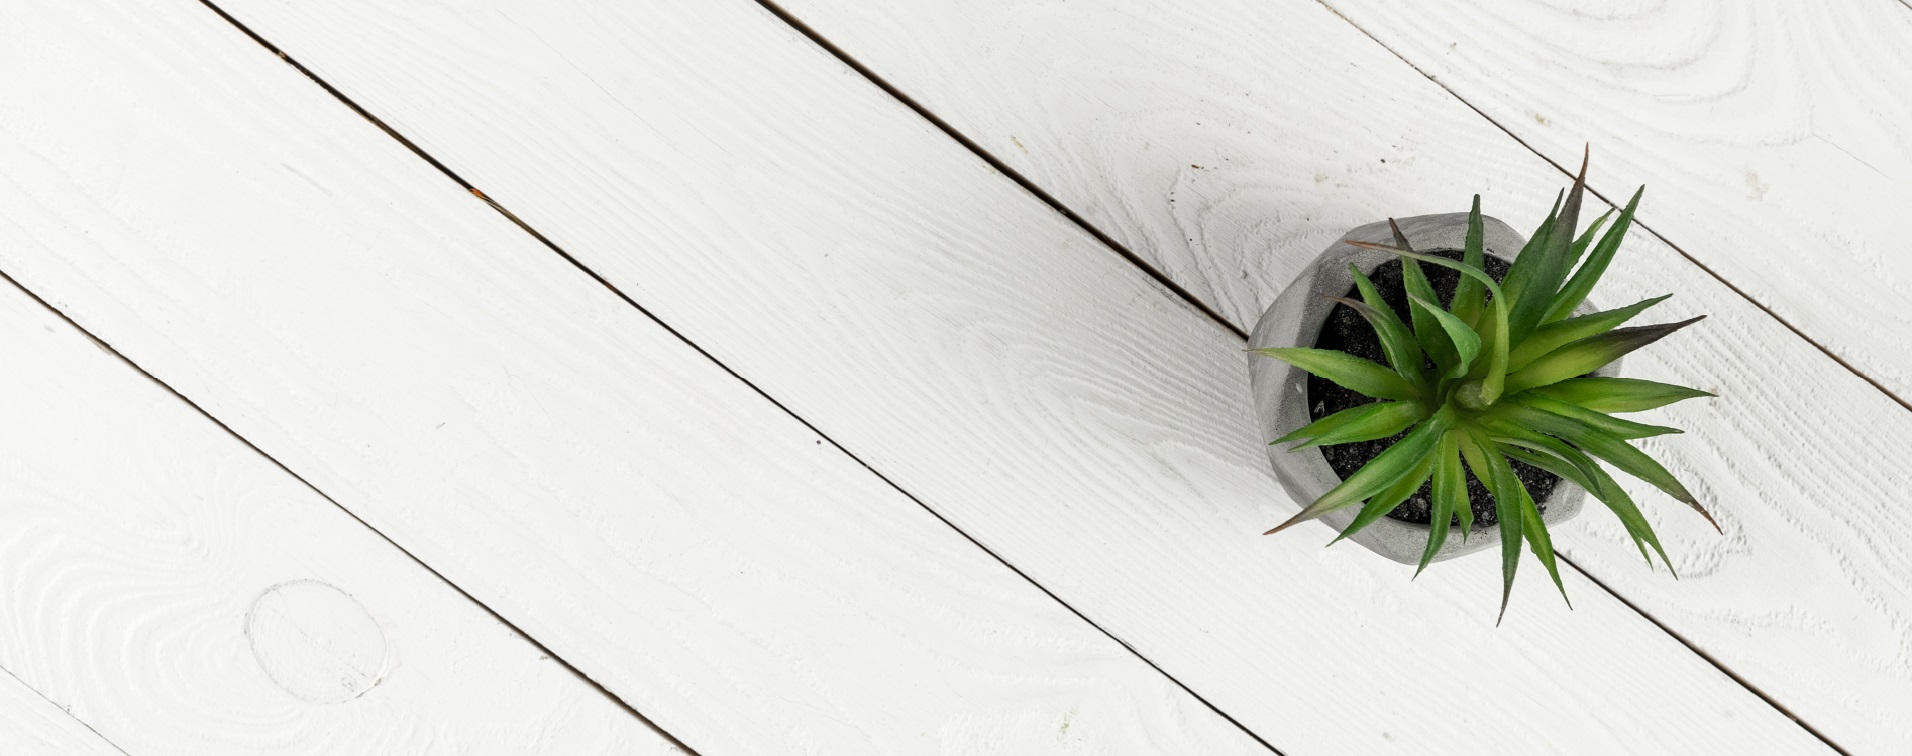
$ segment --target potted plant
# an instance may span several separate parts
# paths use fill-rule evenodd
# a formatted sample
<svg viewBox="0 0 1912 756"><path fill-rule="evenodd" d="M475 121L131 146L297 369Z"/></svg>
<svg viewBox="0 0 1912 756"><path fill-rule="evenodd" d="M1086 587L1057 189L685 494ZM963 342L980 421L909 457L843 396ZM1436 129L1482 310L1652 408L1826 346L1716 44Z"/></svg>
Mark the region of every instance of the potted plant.
<svg viewBox="0 0 1912 756"><path fill-rule="evenodd" d="M1574 517L1588 493L1615 513L1650 565L1649 546L1672 569L1651 526L1597 460L1653 485L1712 519L1683 484L1627 441L1681 431L1614 416L1712 394L1690 388L1616 376L1619 358L1701 319L1652 326L1620 327L1667 296L1600 311L1586 301L1629 230L1643 187L1595 244L1594 238L1611 214L1603 215L1576 237L1586 166L1579 176L1529 240L1481 212L1477 195L1471 212L1417 217L1359 227L1328 248L1267 308L1252 336L1251 376L1260 421L1280 483L1298 501L1312 502L1269 534L1315 518L1333 526L1346 538L1423 571L1429 563L1484 549L1491 540L1469 538L1475 526L1498 525L1504 584L1501 611L1505 611L1524 541L1563 592L1547 527Z"/></svg>

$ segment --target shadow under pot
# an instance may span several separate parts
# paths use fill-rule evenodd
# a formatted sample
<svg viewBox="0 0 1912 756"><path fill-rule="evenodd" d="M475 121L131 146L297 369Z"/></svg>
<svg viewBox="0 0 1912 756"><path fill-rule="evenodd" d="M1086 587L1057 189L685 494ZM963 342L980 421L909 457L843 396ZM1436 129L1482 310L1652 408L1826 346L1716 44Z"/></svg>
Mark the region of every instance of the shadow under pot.
<svg viewBox="0 0 1912 756"><path fill-rule="evenodd" d="M1346 241L1391 245L1395 241L1386 221L1356 227L1326 249L1267 307L1250 337L1250 348L1312 347L1342 351L1386 365L1376 333L1359 314L1327 297L1360 298L1348 269L1351 262L1369 278L1402 321L1410 319L1399 258L1385 252L1357 248ZM1250 354L1250 379L1263 442L1284 436L1323 416L1375 400L1311 375L1280 360ZM1320 497L1399 439L1399 435L1380 440L1288 451L1288 445L1270 445L1267 452L1278 479L1298 509ZM1399 563L1417 564L1429 538L1430 487L1425 485L1394 510L1347 539ZM1533 497L1544 523L1551 528L1578 515L1586 495L1584 488L1513 459L1514 469ZM1460 260L1465 242L1468 213L1451 213L1397 219L1401 230L1416 251ZM1472 537L1461 539L1456 527L1432 560L1440 561L1499 545L1497 516L1491 495L1470 472L1467 478L1474 523ZM1504 276L1526 240L1500 220L1483 216L1487 272L1497 280ZM1450 299L1461 274L1443 266L1421 265L1443 304ZM1352 506L1326 514L1318 520L1338 533L1352 521L1361 507ZM1604 377L1618 376L1619 360L1592 374ZM1598 309L1589 300L1574 311L1577 316Z"/></svg>

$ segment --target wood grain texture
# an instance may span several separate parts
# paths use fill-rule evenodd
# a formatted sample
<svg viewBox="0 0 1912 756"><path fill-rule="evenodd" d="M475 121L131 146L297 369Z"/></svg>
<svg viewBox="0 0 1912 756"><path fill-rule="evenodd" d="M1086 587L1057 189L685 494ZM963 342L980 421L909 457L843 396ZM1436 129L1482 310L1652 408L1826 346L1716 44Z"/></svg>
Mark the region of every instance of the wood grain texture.
<svg viewBox="0 0 1912 756"><path fill-rule="evenodd" d="M1589 185L1623 200L1638 183L1650 184L1654 211L1645 220L1650 227L1902 398L1912 402L1912 312L1902 305L1912 294L1912 258L1905 254L1903 219L1912 203L1912 12L1894 0L1812 3L1706 0L1640 3L1445 0L1407 5L1369 0L1327 0L1327 4L1556 163L1571 163L1587 141L1599 152Z"/></svg>
<svg viewBox="0 0 1912 756"><path fill-rule="evenodd" d="M796 16L1242 326L1317 252L1350 227L1385 217L1465 209L1469 193L1481 192L1486 211L1531 229L1563 181L1557 172L1334 15L1307 2L1184 4L1161 2L921 2L903 6L822 0L786 2ZM1594 576L1844 746L1912 753L1912 725L1899 713L1912 698L1912 550L1891 535L1912 526L1897 467L1877 461L1912 445L1912 417L1646 233L1635 233L1595 297L1613 305L1674 292L1655 320L1710 314L1711 320L1629 362L1628 373L1707 387L1727 397L1656 415L1690 433L1646 443L1728 521L1723 539L1658 492L1633 487L1681 563L1682 581L1646 571L1610 516L1595 510L1556 539L1559 545ZM1684 158L1680 148L1641 158L1640 143L1618 134L1594 139L1594 165L1621 198L1637 179L1651 183L1641 215L1648 224L1689 211L1656 169ZM1749 262L1783 254L1788 277L1807 287L1841 284L1816 244L1720 246ZM1874 288L1862 308L1840 316L1854 337L1878 333L1883 346L1906 336L1895 299ZM1872 183L1819 191L1818 202L1873 207L1872 221L1890 223ZM1885 117L1905 106L1906 97L1872 97ZM1899 261L1870 266L1888 288ZM1852 80L1854 91L1882 85L1876 76ZM1715 28L1695 20L1693 35Z"/></svg>
<svg viewBox="0 0 1912 756"><path fill-rule="evenodd" d="M668 740L362 524L14 287L0 281L0 351L9 357L0 375L0 487L0 522L0 666L22 678L119 747L138 754L517 753L681 753Z"/></svg>
<svg viewBox="0 0 1912 756"><path fill-rule="evenodd" d="M0 753L22 756L60 755L65 756L125 756L125 752L110 743L58 706L4 670L0 670Z"/></svg>
<svg viewBox="0 0 1912 756"><path fill-rule="evenodd" d="M10 3L0 26L0 250L0 267L530 635L698 750L709 753L1266 753L1265 748L764 398L515 227L197 3L127 0L105 4ZM378 641L362 622L339 622L330 666L339 682L305 679L298 694L329 701L366 686ZM227 629L283 640L296 635L261 612L344 606L336 593L306 585L229 615ZM297 648L266 656L273 676L308 674L314 660ZM345 705L368 701L392 677Z"/></svg>
<svg viewBox="0 0 1912 756"><path fill-rule="evenodd" d="M1009 183L865 81L749 3L538 3L523 2L228 4L229 9L750 379L1275 745L1294 753L1823 751L1820 743L1580 576L1569 577L1577 608L1571 615L1534 579L1524 582L1508 625L1492 627L1498 575L1486 560L1464 561L1408 584L1406 572L1356 549L1320 549L1327 536L1268 539L1257 534L1294 511L1272 479L1251 424L1241 341Z"/></svg>

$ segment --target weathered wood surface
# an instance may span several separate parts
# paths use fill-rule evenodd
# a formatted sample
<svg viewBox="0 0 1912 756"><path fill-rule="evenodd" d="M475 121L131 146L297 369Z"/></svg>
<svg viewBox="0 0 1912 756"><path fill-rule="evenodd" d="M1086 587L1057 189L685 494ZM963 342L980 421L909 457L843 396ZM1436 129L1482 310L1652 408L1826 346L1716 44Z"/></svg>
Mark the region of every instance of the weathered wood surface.
<svg viewBox="0 0 1912 756"><path fill-rule="evenodd" d="M709 753L1265 752L1265 748L761 396L512 225L199 4L164 0L76 4L45 0L0 9L0 247L1 269L685 742Z"/></svg>
<svg viewBox="0 0 1912 756"><path fill-rule="evenodd" d="M116 746L134 754L544 753L680 753L664 737L388 542L10 284L0 281L0 416L6 419L0 435L0 586L0 684L18 677ZM53 747L0 750L10 756L69 752Z"/></svg>
<svg viewBox="0 0 1912 756"><path fill-rule="evenodd" d="M1524 583L1508 626L1492 628L1497 576L1486 562L1459 563L1407 585L1406 573L1350 549L1320 550L1321 538L1265 539L1256 534L1293 511L1271 480L1249 422L1240 342L759 9L742 2L671 4L464 2L397 8L367 1L301 5L231 1L226 9L432 153L706 349L1278 747L1297 751L1425 752L1431 743L1462 744L1472 752L1556 750L1814 751L1822 745L1585 579L1570 577L1578 609L1569 616L1536 580ZM1538 162L1503 152L1503 177ZM1305 257L1274 255L1269 267L1298 266ZM1332 235L1358 217L1350 200ZM1697 534L1668 519L1681 544ZM1432 648L1479 650L1467 660ZM1075 33L1057 27L1043 44Z"/></svg>
<svg viewBox="0 0 1912 756"><path fill-rule="evenodd" d="M1531 229L1566 178L1318 3L1022 2L975 0L882 4L829 0L789 0L789 12L1240 326L1245 326L1316 252L1351 227L1384 217L1461 210L1478 191L1488 212ZM1497 121L1548 134L1550 154L1563 163L1592 140L1596 187L1623 201L1636 183L1649 183L1642 220L1799 325L1823 316L1842 334L1871 344L1878 359L1905 361L1904 255L1892 255L1890 229L1912 188L1812 157L1826 144L1803 135L1792 147L1761 140L1769 118L1798 120L1802 103L1771 88L1830 104L1814 121L1882 154L1903 156L1911 97L1888 94L1912 85L1901 64L1912 45L1873 44L1906 26L1906 9L1872 1L1831 7L1705 4L1683 2L1591 15L1544 3L1521 4L1499 21L1500 5L1435 18L1459 1L1402 5L1359 2L1370 30L1383 18L1444 66L1495 65L1467 82L1475 90L1587 81L1598 96L1539 100L1550 126L1511 116ZM1912 752L1912 723L1900 714L1912 696L1912 550L1891 535L1912 527L1912 510L1895 465L1871 463L1889 450L1912 449L1912 416L1647 233L1636 232L1596 297L1617 304L1674 292L1655 320L1711 314L1701 326L1629 360L1629 374L1707 387L1726 397L1657 415L1690 434L1646 443L1723 516L1724 539L1669 499L1643 486L1632 489L1669 542L1685 579L1647 571L1611 517L1595 510L1557 539L1561 547L1600 581L1846 747ZM1752 80L1777 99L1737 91L1712 110L1697 102L1615 107L1613 87L1667 83L1640 65L1604 69L1593 51L1631 61L1664 58L1660 38L1678 38L1695 57L1669 76L1725 76L1736 49L1759 54ZM1798 177L1785 196L1815 198L1780 206L1744 201L1733 159L1768 177ZM1570 50L1518 44L1510 36L1565 27ZM1798 283L1803 299L1767 298L1757 276ZM1802 38L1839 49L1788 63ZM1728 233L1739 214L1764 215L1760 223ZM1782 81L1790 67L1803 76L1824 86ZM1851 67L1875 57L1880 69L1867 75ZM1691 126L1690 145L1664 135ZM1847 282L1852 254L1865 281ZM1633 34L1639 44L1598 45ZM1711 181L1688 171L1731 174ZM1813 209L1847 203L1836 215Z"/></svg>

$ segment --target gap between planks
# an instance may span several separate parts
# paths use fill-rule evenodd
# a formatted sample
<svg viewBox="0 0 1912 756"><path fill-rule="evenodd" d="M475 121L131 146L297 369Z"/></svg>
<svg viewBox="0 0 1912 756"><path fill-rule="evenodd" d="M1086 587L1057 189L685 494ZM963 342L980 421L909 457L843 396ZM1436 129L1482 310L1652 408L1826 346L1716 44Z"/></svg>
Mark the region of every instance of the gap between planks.
<svg viewBox="0 0 1912 756"><path fill-rule="evenodd" d="M4 667L0 667L0 673L10 678L20 687L32 693L52 707L59 710L67 717L71 719L114 750L122 754L130 756L130 754L83 719L71 712L69 707L61 705L11 672ZM24 292L24 289L7 276L7 281ZM0 277L5 277L5 273L0 273ZM47 306L42 302L42 306ZM55 314L60 314L55 310Z"/></svg>
<svg viewBox="0 0 1912 756"><path fill-rule="evenodd" d="M901 103L1099 241L1224 328L1246 341L1248 334L1117 241L911 97L772 0L755 0L760 6ZM1730 668L1642 608L1615 591L1563 553L1558 557L1588 580L1837 753L1847 756L1851 753ZM1911 404L1816 341L1643 222L1638 224L1708 274L1837 363L1910 411ZM1390 48L1382 47L1528 150L1571 179L1574 174L1534 148ZM1378 44L1379 40L1322 0L1316 2ZM1610 206L1618 206L1589 185L1588 190ZM1898 0L1911 8L1912 0Z"/></svg>
<svg viewBox="0 0 1912 756"><path fill-rule="evenodd" d="M1764 303L1755 298L1643 221L1635 219L1635 223L1694 265L1846 370L1873 387L1906 410L1912 411L1912 403L1810 336ZM1576 173L1540 151L1433 75L1424 70L1324 0L1315 0L1326 10L1344 22L1473 112L1502 133L1571 180ZM1619 207L1614 201L1590 185L1585 188L1610 207ZM1911 10L1912 0L1897 0Z"/></svg>
<svg viewBox="0 0 1912 756"><path fill-rule="evenodd" d="M199 0L200 4L284 62L342 104L393 139L637 311L812 432L1078 618L1119 645L1193 698L1277 756L1286 754L1119 637L1089 617L824 432L701 347L634 299L389 125L210 0ZM937 127L1142 270L1186 303L1245 340L1247 335L1182 288L967 139L777 8L768 8L777 18L792 26ZM538 648L692 756L698 753L541 643L354 514L353 518L531 642ZM215 417L66 316L1 270L0 276L47 307L133 369L173 393L213 422L342 510L350 511Z"/></svg>
<svg viewBox="0 0 1912 756"><path fill-rule="evenodd" d="M89 339L99 349L183 402L194 411L326 501L395 549L515 634L526 639L540 653L555 661L581 681L623 709L657 734L690 756L702 755L636 709L489 606L440 573L432 566L345 507L305 478L256 445L172 386L154 375L5 272L0 269L0 280L25 295ZM99 734L90 724L67 712L89 730ZM127 753L102 735L101 739L122 753ZM1 666L0 672L20 679ZM28 689L45 698L38 690L28 685Z"/></svg>

